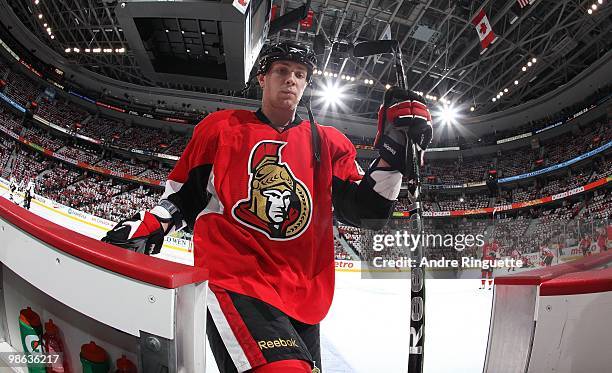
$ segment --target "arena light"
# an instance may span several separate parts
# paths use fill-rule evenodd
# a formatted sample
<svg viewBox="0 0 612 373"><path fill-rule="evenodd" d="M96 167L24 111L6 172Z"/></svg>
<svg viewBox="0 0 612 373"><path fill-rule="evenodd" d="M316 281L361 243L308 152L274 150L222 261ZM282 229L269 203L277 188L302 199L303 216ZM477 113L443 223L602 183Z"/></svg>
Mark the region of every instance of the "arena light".
<svg viewBox="0 0 612 373"><path fill-rule="evenodd" d="M433 115L439 118L443 124L448 125L456 124L458 117L458 109L453 105L445 101L441 106L439 110L434 112Z"/></svg>
<svg viewBox="0 0 612 373"><path fill-rule="evenodd" d="M50 35L50 38L53 39L56 37L54 35Z"/></svg>
<svg viewBox="0 0 612 373"><path fill-rule="evenodd" d="M41 19L43 18L43 15L42 14L38 14L38 18Z"/></svg>
<svg viewBox="0 0 612 373"><path fill-rule="evenodd" d="M386 84L385 87L385 89L389 90L387 89L391 88L391 85L390 84Z"/></svg>
<svg viewBox="0 0 612 373"><path fill-rule="evenodd" d="M603 4L603 0L598 0L598 2L597 0L598 4L601 4L599 5Z"/></svg>
<svg viewBox="0 0 612 373"><path fill-rule="evenodd" d="M39 0L35 0L34 4L37 5L39 4Z"/></svg>
<svg viewBox="0 0 612 373"><path fill-rule="evenodd" d="M325 86L322 93L323 93L323 98L327 101L333 106L337 105L343 97L343 95L340 86L336 83L332 83L326 86Z"/></svg>
<svg viewBox="0 0 612 373"><path fill-rule="evenodd" d="M71 52L71 48L66 48L65 51L66 53L70 53Z"/></svg>
<svg viewBox="0 0 612 373"><path fill-rule="evenodd" d="M535 64L537 61L538 60L534 57L535 58L532 58L531 62Z"/></svg>
<svg viewBox="0 0 612 373"><path fill-rule="evenodd" d="M597 6L598 5L594 4L591 6L592 10L597 10Z"/></svg>
<svg viewBox="0 0 612 373"><path fill-rule="evenodd" d="M514 82L514 85L518 85L519 83L518 79L517 81L516 79Z"/></svg>
<svg viewBox="0 0 612 373"><path fill-rule="evenodd" d="M492 99L492 102L496 102L496 98L494 96Z"/></svg>
<svg viewBox="0 0 612 373"><path fill-rule="evenodd" d="M523 66L521 70L524 72L528 69L527 68L526 66Z"/></svg>
<svg viewBox="0 0 612 373"><path fill-rule="evenodd" d="M507 93L508 92L508 88L504 88L504 93Z"/></svg>
<svg viewBox="0 0 612 373"><path fill-rule="evenodd" d="M339 84L339 81L331 81L327 80L322 86L320 90L318 90L313 94L317 97L316 104L322 105L322 109L325 113L328 109L333 109L335 110L339 108L343 111L348 110L348 106L343 102L348 98L345 92L345 87Z"/></svg>
<svg viewBox="0 0 612 373"><path fill-rule="evenodd" d="M473 106L472 107L471 105L470 110L472 113L475 109L475 107Z"/></svg>
<svg viewBox="0 0 612 373"><path fill-rule="evenodd" d="M594 12L590 9L588 9L587 12L588 14L592 14Z"/></svg>

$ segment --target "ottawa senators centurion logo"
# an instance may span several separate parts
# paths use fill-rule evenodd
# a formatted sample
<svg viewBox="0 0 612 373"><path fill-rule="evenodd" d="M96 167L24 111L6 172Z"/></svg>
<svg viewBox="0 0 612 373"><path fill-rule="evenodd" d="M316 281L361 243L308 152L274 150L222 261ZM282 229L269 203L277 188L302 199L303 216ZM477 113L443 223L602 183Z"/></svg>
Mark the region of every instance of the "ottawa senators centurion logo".
<svg viewBox="0 0 612 373"><path fill-rule="evenodd" d="M288 164L281 161L281 151L287 142L273 141L261 141L255 145L251 151L248 168L250 178L247 198L237 202L232 209L232 215L239 222L264 234L272 240L291 240L302 234L309 225L312 213L312 201L309 191L301 181L296 178Z"/></svg>

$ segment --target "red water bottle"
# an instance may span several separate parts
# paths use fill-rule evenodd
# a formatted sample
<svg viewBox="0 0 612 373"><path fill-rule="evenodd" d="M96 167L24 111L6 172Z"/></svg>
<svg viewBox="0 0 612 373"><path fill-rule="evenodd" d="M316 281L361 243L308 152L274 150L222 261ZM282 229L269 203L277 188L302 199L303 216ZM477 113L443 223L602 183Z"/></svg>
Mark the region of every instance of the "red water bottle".
<svg viewBox="0 0 612 373"><path fill-rule="evenodd" d="M64 356L64 348L60 337L60 333L58 328L50 318L49 321L45 323L45 332L43 335L43 345L47 354L52 356L49 364L46 369L47 373L66 373L70 372L67 365L67 360ZM57 358L52 355L58 355Z"/></svg>
<svg viewBox="0 0 612 373"><path fill-rule="evenodd" d="M137 368L130 360L125 357L123 354L121 358L117 360L116 364L117 368L115 372L116 373L137 373Z"/></svg>

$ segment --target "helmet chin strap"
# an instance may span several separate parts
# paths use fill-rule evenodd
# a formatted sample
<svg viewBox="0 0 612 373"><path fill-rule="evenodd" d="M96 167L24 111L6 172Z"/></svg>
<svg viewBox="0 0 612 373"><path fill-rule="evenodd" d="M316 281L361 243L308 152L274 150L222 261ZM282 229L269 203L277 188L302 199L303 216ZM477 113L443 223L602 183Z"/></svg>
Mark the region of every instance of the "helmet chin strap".
<svg viewBox="0 0 612 373"><path fill-rule="evenodd" d="M320 150L321 146L320 141L320 137L314 117L311 108L311 98L310 91L307 92L305 91L302 97L302 102L303 106L307 109L310 125L311 131L312 147L315 163L320 163ZM310 86L310 84L307 85Z"/></svg>

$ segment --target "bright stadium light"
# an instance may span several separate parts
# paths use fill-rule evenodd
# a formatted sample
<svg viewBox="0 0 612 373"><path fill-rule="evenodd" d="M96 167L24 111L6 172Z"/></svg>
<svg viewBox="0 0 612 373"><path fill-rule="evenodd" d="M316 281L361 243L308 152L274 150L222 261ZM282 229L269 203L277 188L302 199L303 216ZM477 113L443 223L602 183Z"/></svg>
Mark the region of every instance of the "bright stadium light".
<svg viewBox="0 0 612 373"><path fill-rule="evenodd" d="M516 79L514 82L514 85L518 85L519 83L518 79L517 81Z"/></svg>
<svg viewBox="0 0 612 373"><path fill-rule="evenodd" d="M437 106L441 109L432 114L437 117L441 120L443 124L447 125L456 124L458 116L458 109L451 104L445 102L441 106Z"/></svg>
<svg viewBox="0 0 612 373"><path fill-rule="evenodd" d="M330 84L323 88L323 98L327 101L333 106L337 105L343 97L342 91L341 91L340 87L336 84Z"/></svg>
<svg viewBox="0 0 612 373"><path fill-rule="evenodd" d="M313 93L316 98L316 103L321 105L323 113L331 108L334 111L347 111L348 107L345 103L349 97L345 92L346 87L338 81L327 80L322 84L320 85L318 90Z"/></svg>
<svg viewBox="0 0 612 373"><path fill-rule="evenodd" d="M592 14L594 12L590 9L587 10L588 14Z"/></svg>

